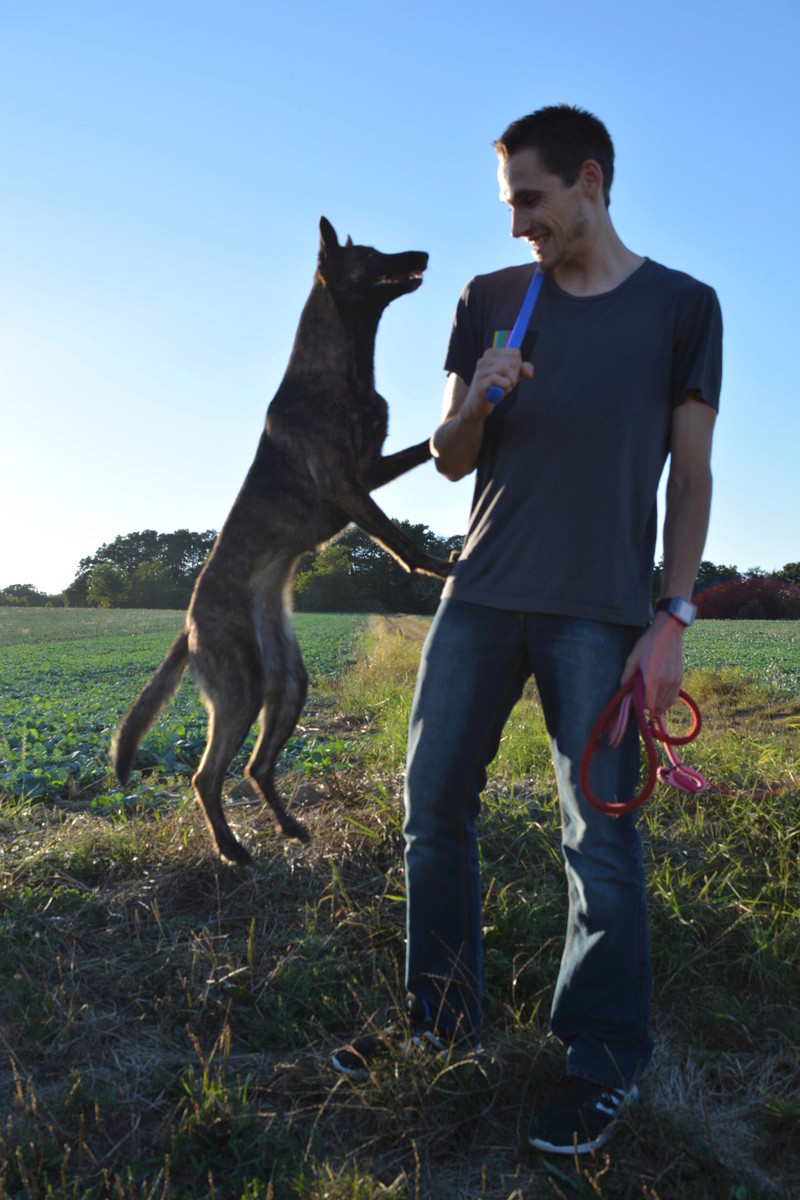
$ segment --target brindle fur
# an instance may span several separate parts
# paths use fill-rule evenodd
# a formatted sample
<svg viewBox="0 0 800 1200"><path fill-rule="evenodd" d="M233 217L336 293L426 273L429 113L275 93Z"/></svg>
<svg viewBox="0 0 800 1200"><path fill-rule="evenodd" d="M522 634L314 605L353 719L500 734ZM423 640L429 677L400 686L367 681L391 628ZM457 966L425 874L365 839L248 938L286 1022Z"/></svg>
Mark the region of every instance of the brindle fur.
<svg viewBox="0 0 800 1200"><path fill-rule="evenodd" d="M221 798L224 775L257 717L261 731L244 773L259 796L273 808L280 832L307 841L305 828L286 812L273 784L277 755L293 730L305 700L308 679L290 619L291 587L299 557L328 542L353 520L408 570L445 577L450 565L425 553L403 535L368 494L431 457L427 441L384 458L381 453L388 427L388 407L374 387L374 343L380 316L391 300L419 286L428 256L420 251L388 256L348 241L341 247L330 223L322 217L319 259L313 286L304 309L285 376L270 406L254 462L195 586L182 632L123 720L114 737L110 755L121 783L127 781L139 742L176 691L188 663L209 714L207 745L191 784L220 857L235 863L250 863L250 855L233 834L224 815Z"/></svg>

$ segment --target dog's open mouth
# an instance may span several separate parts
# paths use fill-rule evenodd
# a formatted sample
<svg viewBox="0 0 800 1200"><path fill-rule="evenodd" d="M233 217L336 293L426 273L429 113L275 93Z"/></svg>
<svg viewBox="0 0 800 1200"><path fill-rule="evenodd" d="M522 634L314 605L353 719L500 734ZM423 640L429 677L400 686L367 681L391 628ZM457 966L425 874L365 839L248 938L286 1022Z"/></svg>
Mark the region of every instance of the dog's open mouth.
<svg viewBox="0 0 800 1200"><path fill-rule="evenodd" d="M422 283L423 271L415 271L390 275L381 277L375 281L375 286L379 287L390 286L417 285Z"/></svg>

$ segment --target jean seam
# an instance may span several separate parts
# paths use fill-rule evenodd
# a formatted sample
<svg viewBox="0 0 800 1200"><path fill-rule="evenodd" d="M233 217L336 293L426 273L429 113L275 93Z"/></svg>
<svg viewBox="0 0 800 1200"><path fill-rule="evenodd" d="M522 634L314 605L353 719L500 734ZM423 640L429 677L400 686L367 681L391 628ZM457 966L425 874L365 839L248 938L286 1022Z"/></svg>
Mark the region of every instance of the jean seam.
<svg viewBox="0 0 800 1200"><path fill-rule="evenodd" d="M637 1006L640 1029L646 1037L647 1032L646 1009L647 1002L643 995L647 976L646 961L648 946L648 928L646 886L643 867L640 867L639 873L640 879L641 895L639 909L637 947Z"/></svg>

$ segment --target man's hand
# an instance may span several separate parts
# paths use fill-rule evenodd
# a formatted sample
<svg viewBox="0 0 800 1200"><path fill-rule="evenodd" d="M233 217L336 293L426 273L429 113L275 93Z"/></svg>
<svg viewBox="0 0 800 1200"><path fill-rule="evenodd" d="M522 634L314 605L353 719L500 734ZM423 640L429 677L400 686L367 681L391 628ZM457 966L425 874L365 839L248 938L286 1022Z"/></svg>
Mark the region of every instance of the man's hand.
<svg viewBox="0 0 800 1200"><path fill-rule="evenodd" d="M683 640L684 626L667 613L657 613L653 622L639 639L627 659L620 683L624 684L638 671L642 674L644 682L644 706L653 714L665 713L677 700L683 677Z"/></svg>
<svg viewBox="0 0 800 1200"><path fill-rule="evenodd" d="M531 363L523 361L519 350L504 348L489 348L478 361L468 393L459 414L467 420L483 420L496 408L486 398L490 389L495 386L500 387L504 395L514 388L521 379L529 379L533 377L534 370Z"/></svg>
<svg viewBox="0 0 800 1200"><path fill-rule="evenodd" d="M462 478L475 469L481 445L485 420L496 407L486 399L490 387L498 385L505 393L513 388L521 378L533 378L533 365L522 361L520 351L493 348L486 351L477 364L470 386L454 372L449 375L444 398L441 422L432 436L430 443L437 470L447 478L455 481Z"/></svg>

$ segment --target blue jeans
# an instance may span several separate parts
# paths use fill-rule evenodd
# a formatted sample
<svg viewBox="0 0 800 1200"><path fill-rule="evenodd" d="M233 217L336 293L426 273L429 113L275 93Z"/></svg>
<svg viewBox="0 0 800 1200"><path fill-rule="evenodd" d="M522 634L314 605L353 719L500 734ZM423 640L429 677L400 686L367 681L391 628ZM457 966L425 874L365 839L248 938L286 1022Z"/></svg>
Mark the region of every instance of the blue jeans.
<svg viewBox="0 0 800 1200"><path fill-rule="evenodd" d="M442 602L423 649L410 721L404 826L407 897L406 988L447 1033L459 1029L475 1042L480 1037L482 996L481 897L477 820L487 767L497 752L503 727L529 676L535 676L556 771L562 818L562 846L567 878L569 910L566 942L551 1011L551 1029L567 1048L567 1072L609 1087L627 1083L649 1062L653 1050L648 1025L652 977L642 848L633 813L614 818L590 807L579 790L578 771L583 751L598 713L618 687L624 663L642 629L581 619L507 611L450 599ZM639 763L638 736L632 724L619 750L601 749L592 767L594 792L606 799L629 799L635 790Z"/></svg>

